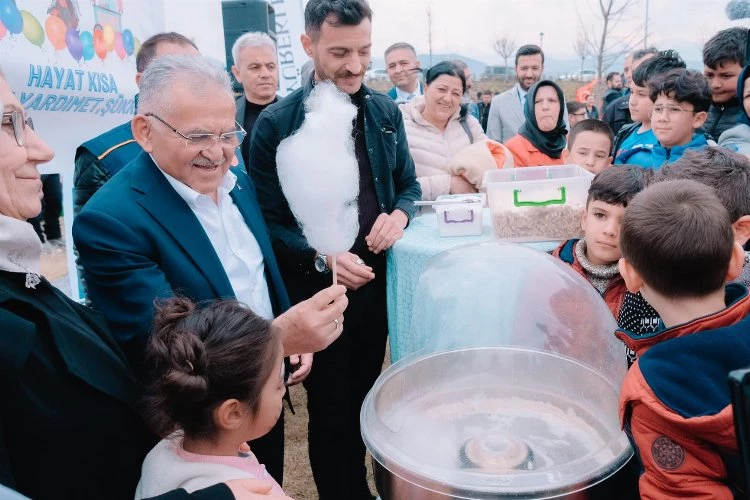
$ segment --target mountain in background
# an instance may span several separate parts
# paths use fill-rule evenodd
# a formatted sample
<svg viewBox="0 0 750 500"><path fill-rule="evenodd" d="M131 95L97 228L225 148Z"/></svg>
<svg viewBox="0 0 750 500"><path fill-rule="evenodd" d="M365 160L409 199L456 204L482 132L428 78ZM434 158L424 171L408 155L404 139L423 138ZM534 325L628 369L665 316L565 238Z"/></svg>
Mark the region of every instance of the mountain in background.
<svg viewBox="0 0 750 500"><path fill-rule="evenodd" d="M553 78L557 78L563 75L580 72L581 68L581 60L576 58L556 59L548 58L545 62L545 76ZM460 59L466 62L472 73L476 77L480 77L487 66L485 62L455 53L432 54L432 59L433 65L444 60ZM423 69L428 69L430 66L430 58L429 54L419 54L418 58ZM385 63L383 58L372 57L372 69L385 69ZM686 61L687 67L696 70L702 71L703 67L702 61ZM584 65L584 70L595 70L595 61L591 58L587 58ZM621 71L624 64L624 59L615 63L610 69L610 71ZM514 59L509 57L508 64L511 69L514 67ZM495 65L502 66L502 61Z"/></svg>

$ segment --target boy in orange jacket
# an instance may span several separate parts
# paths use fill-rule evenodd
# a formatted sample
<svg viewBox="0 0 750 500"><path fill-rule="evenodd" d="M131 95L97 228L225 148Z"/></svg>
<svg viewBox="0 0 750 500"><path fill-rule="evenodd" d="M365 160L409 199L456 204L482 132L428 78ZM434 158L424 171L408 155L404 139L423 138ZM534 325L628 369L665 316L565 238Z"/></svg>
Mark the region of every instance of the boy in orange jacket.
<svg viewBox="0 0 750 500"><path fill-rule="evenodd" d="M630 200L645 187L649 173L640 167L632 165L623 165L616 168L608 168L597 174L594 178L589 189L586 207L582 214L581 225L584 235L582 239L571 239L562 243L552 254L568 264L594 286L606 302L615 318L617 318L627 290L619 272L618 262L621 257L619 245L621 220Z"/></svg>
<svg viewBox="0 0 750 500"><path fill-rule="evenodd" d="M710 187L691 180L674 180L653 184L632 200L622 219L620 271L629 291L641 293L660 315L663 325L656 333L638 336L619 329L617 334L639 357L627 374L620 393L620 419L643 466L639 484L641 499L683 498L734 499L739 487L737 447L727 373L750 365L750 295L742 284L724 284L738 275L744 262L744 251L736 241L728 211Z"/></svg>

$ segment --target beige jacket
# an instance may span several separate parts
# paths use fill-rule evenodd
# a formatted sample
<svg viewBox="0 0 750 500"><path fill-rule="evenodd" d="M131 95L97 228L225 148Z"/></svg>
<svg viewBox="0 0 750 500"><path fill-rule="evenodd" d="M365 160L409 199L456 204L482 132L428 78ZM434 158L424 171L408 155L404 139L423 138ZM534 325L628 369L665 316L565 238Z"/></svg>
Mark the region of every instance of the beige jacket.
<svg viewBox="0 0 750 500"><path fill-rule="evenodd" d="M422 117L422 112L425 107L425 96L419 96L410 101L399 106L404 116L404 123L409 149L415 164L417 177L421 187L423 200L434 200L437 196L449 194L450 190L451 173L448 167L448 161L459 151L471 144L469 137L459 121L460 110L458 110L450 120L444 132L440 130ZM466 120L475 142L487 139L479 123L474 117L469 115Z"/></svg>

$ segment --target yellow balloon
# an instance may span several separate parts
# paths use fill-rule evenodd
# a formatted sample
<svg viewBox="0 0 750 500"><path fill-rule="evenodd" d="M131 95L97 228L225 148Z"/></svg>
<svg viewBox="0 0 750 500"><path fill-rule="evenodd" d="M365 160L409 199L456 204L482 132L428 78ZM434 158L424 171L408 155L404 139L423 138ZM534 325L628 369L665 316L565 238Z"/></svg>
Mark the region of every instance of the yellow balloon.
<svg viewBox="0 0 750 500"><path fill-rule="evenodd" d="M113 28L109 25L105 25L103 28L103 39L106 47L108 51L112 51L114 49L115 39L115 33Z"/></svg>
<svg viewBox="0 0 750 500"><path fill-rule="evenodd" d="M134 50L133 54L136 55L137 55L141 47L141 43L140 40L136 37L134 37Z"/></svg>
<svg viewBox="0 0 750 500"><path fill-rule="evenodd" d="M23 21L23 34L31 43L39 47L41 47L45 39L44 30L39 22L32 14L25 10L21 10L20 14Z"/></svg>

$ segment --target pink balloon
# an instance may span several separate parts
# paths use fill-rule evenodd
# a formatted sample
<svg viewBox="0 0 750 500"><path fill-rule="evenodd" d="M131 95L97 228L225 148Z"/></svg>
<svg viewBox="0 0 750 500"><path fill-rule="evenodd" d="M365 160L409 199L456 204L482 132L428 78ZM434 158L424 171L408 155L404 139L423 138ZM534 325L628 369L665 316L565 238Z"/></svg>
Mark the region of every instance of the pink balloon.
<svg viewBox="0 0 750 500"><path fill-rule="evenodd" d="M2 22L0 22L0 39L1 39L6 35L7 31L6 27L4 26Z"/></svg>
<svg viewBox="0 0 750 500"><path fill-rule="evenodd" d="M127 53L124 46L122 34L121 32L116 32L115 34L114 49L117 55L122 59L126 58Z"/></svg>

